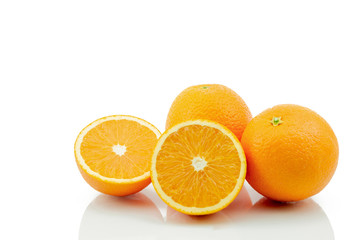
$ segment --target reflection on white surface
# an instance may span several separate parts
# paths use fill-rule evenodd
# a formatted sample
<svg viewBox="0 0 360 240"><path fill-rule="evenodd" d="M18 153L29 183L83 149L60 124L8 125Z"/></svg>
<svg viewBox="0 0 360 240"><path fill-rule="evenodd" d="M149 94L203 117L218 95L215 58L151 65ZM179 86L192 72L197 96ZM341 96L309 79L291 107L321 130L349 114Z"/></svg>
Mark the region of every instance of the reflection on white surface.
<svg viewBox="0 0 360 240"><path fill-rule="evenodd" d="M163 217L159 209L147 195L150 195L149 191L144 191L133 195L125 197L115 197L102 194L97 196L89 205L85 211L80 225L79 238L81 240L87 240L130 239L150 239L146 236L156 236L157 234L156 228L164 224Z"/></svg>
<svg viewBox="0 0 360 240"><path fill-rule="evenodd" d="M239 194L235 200L226 208L219 212L215 214L208 215L202 216L190 216L179 212L175 210L170 207L167 208L166 221L167 225L172 224L173 226L178 225L189 225L187 226L198 225L207 226L211 225L215 226L216 225L226 224L243 219L251 208L252 207L252 203L248 193L245 187L244 187Z"/></svg>
<svg viewBox="0 0 360 240"><path fill-rule="evenodd" d="M295 203L281 203L270 200L266 198L262 198L252 207L246 220L240 223L242 229L246 229L247 234L251 236L251 230L256 231L256 233L252 235L263 238L268 237L282 239L323 239L329 240L334 239L334 236L332 228L328 218L325 213L318 204L311 199L309 199Z"/></svg>
<svg viewBox="0 0 360 240"><path fill-rule="evenodd" d="M245 186L237 198L225 209L215 214L207 216L187 216L168 207L158 198L152 187L148 187L140 193L126 197L113 197L105 195L99 195L90 203L85 212L80 227L79 240L104 239L189 239L224 239L228 237L240 239L334 239L332 227L326 215L319 205L310 199L294 203L279 203L261 197L254 205Z"/></svg>

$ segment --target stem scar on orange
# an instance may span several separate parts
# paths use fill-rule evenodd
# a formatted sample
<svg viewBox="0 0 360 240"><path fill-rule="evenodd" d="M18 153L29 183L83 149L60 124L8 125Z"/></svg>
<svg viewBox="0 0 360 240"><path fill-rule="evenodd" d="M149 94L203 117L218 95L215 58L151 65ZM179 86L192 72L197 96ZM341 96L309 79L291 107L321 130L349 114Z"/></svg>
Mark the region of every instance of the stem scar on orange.
<svg viewBox="0 0 360 240"><path fill-rule="evenodd" d="M122 196L132 194L141 190L150 184L150 165L152 153L161 132L152 125L144 120L132 116L120 115L115 115L99 119L93 122L83 129L78 136L75 143L75 156L78 167L83 177L90 186L99 191L106 194L118 196Z"/></svg>
<svg viewBox="0 0 360 240"><path fill-rule="evenodd" d="M261 113L252 119L245 130L241 140L247 158L248 170L246 179L253 188L266 197L279 201L296 201L305 199L318 193L326 186L331 179L336 169L338 160L339 151L337 139L333 131L327 122L323 118L313 111L307 108L296 105L287 104L276 106Z"/></svg>

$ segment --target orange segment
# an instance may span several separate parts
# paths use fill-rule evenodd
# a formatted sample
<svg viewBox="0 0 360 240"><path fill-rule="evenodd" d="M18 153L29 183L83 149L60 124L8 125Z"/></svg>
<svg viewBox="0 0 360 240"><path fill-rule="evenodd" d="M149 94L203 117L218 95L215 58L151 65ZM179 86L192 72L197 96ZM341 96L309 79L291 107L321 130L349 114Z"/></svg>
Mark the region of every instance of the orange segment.
<svg viewBox="0 0 360 240"><path fill-rule="evenodd" d="M225 127L217 123L205 120L196 120L182 123L175 126L165 132L160 138L156 146L152 160L151 174L154 187L162 199L169 205L175 209L186 214L199 215L213 213L226 207L236 196L239 192L244 182L246 170L246 160L241 146L235 135Z"/></svg>
<svg viewBox="0 0 360 240"><path fill-rule="evenodd" d="M138 191L150 183L149 172L152 153L160 133L156 128L144 120L135 117L118 115L116 116L111 116L99 119L95 121L82 130L77 139L75 145L75 154L77 163L82 174L86 181L93 187L101 192L113 195L127 195Z"/></svg>

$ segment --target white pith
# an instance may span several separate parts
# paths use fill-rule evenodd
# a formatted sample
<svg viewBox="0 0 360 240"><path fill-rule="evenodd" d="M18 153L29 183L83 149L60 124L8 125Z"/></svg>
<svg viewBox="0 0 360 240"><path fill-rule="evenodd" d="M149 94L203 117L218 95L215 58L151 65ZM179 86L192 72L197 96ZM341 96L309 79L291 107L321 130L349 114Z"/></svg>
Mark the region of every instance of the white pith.
<svg viewBox="0 0 360 240"><path fill-rule="evenodd" d="M124 115L113 115L115 116L110 116L99 119L93 122L83 129L76 140L75 145L75 153L76 159L81 168L89 174L104 181L115 183L131 183L140 181L149 177L150 175L150 171L145 172L143 175L130 179L111 178L103 176L98 173L91 170L89 166L85 162L85 161L81 155L80 147L84 137L89 131L98 125L104 122L112 120L125 120L134 121L148 128L153 131L157 138L159 138L161 134L159 130L152 125L147 122L135 117Z"/></svg>
<svg viewBox="0 0 360 240"><path fill-rule="evenodd" d="M195 157L192 161L192 166L193 166L195 171L200 171L204 169L207 165L207 161L204 159L200 157Z"/></svg>
<svg viewBox="0 0 360 240"><path fill-rule="evenodd" d="M116 144L118 145L114 145L112 148L113 152L119 156L121 156L125 154L126 153L126 149L127 149L125 145L124 145Z"/></svg>
<svg viewBox="0 0 360 240"><path fill-rule="evenodd" d="M211 121L205 120L194 120L181 123L167 130L160 138L155 148L154 153L152 158L151 173L152 182L154 187L163 200L169 205L181 212L188 214L198 215L213 213L227 206L237 195L240 191L243 185L246 173L246 160L244 152L240 143L236 136L228 129L222 125ZM202 208L192 207L186 207L176 202L169 196L163 191L157 179L156 164L156 159L159 152L163 144L168 136L182 128L189 125L198 125L212 127L219 130L231 139L235 146L239 155L239 159L241 160L241 167L237 183L232 192L223 199L222 199L216 204L212 206Z"/></svg>

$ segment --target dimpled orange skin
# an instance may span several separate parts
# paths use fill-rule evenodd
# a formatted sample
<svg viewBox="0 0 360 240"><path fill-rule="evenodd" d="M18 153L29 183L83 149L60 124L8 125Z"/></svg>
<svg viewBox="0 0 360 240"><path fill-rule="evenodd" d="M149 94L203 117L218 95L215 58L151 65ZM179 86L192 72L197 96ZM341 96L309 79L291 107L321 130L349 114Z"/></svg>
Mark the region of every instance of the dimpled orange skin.
<svg viewBox="0 0 360 240"><path fill-rule="evenodd" d="M243 135L241 141L247 160L247 174L246 179L251 186L261 194L271 199L285 202L302 200L312 196L320 192L330 181L337 167L339 151L337 139L333 131L327 122L323 118L313 111L307 108L296 105L285 104L287 105L278 105L261 113L252 119L245 130ZM281 117L281 123L277 125L270 122L275 117Z"/></svg>
<svg viewBox="0 0 360 240"><path fill-rule="evenodd" d="M229 128L237 137L240 141L243 132L246 126L250 121L252 117L251 113L245 102L236 92L225 86L217 84L203 84L189 87L180 93L176 98L172 104L167 117L166 128L167 129L179 123L190 120L199 119L205 119L217 122Z"/></svg>

